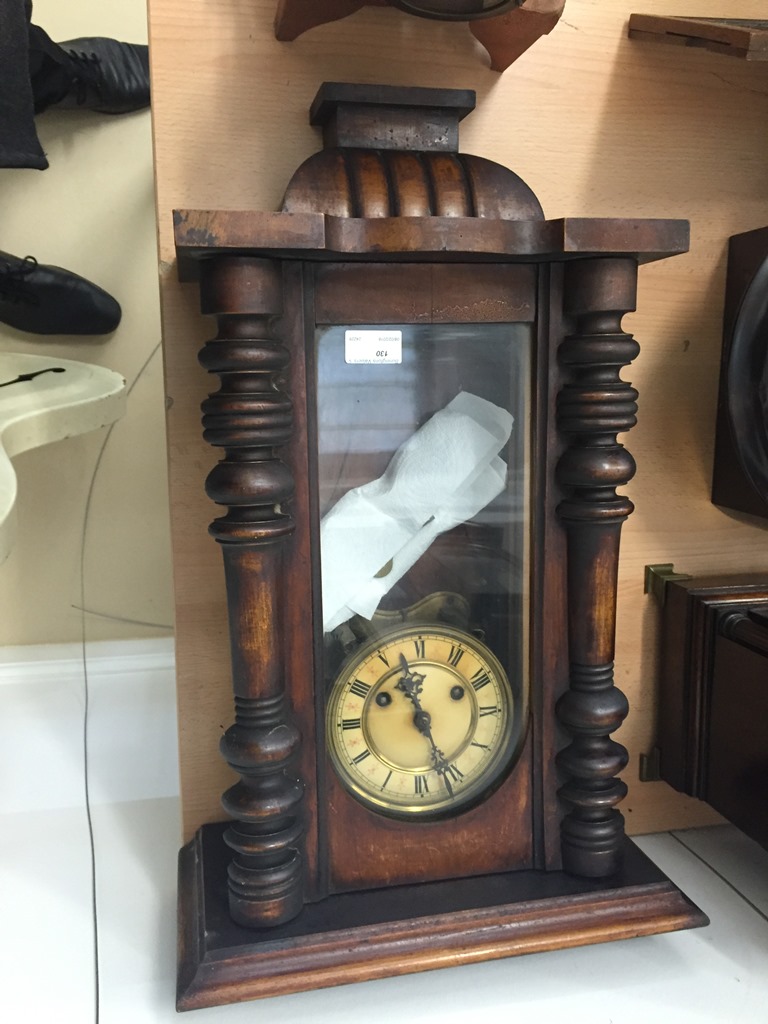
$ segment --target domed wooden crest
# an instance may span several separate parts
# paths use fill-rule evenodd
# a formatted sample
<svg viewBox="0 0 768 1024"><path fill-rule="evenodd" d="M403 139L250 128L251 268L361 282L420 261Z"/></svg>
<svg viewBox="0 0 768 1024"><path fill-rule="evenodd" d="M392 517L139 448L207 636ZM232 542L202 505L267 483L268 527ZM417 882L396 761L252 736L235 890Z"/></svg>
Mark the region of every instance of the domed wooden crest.
<svg viewBox="0 0 768 1024"><path fill-rule="evenodd" d="M282 207L284 212L317 212L340 217L367 218L392 217L473 217L515 220L543 219L543 212L533 192L514 172L490 160L458 152L459 121L474 108L474 92L454 90L446 97L444 90L361 87L332 83L326 84L311 108L310 123L323 127L324 149L308 159L295 173L287 189ZM423 112L420 122L414 124L413 115L416 106Z"/></svg>

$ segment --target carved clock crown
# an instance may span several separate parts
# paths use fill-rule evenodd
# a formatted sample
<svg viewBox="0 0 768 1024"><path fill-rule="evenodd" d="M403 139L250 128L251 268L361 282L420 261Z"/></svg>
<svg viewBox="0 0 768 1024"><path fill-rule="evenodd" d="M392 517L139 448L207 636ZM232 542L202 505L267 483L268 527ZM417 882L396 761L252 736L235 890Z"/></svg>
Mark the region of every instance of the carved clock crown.
<svg viewBox="0 0 768 1024"><path fill-rule="evenodd" d="M310 123L323 128L324 148L300 165L287 187L281 210L286 213L321 213L343 218L440 217L469 217L510 220L543 220L543 211L533 191L512 171L492 161L459 152L459 122L476 107L474 91L460 90L349 85L342 83L324 83L310 109Z"/></svg>

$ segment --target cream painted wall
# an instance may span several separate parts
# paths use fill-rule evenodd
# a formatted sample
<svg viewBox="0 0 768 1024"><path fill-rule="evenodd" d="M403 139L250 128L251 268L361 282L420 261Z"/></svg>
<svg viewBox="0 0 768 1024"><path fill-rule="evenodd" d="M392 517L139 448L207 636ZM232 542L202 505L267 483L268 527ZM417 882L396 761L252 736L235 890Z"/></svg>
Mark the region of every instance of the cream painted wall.
<svg viewBox="0 0 768 1024"><path fill-rule="evenodd" d="M125 375L129 385L128 412L113 428L69 439L22 455L15 460L19 486L17 540L9 558L0 568L0 645L70 641L81 638L104 639L163 635L172 631L173 615L168 517L164 406L160 336L150 111L115 117L85 112L48 112L38 118L38 132L51 167L44 171L0 169L0 250L71 269L109 290L123 306L123 319L115 334L103 338L41 337L17 332L0 323L0 345L4 351L31 352L101 364ZM34 0L34 19L55 41L87 36L107 36L134 42L147 41L146 13L144 0Z"/></svg>
<svg viewBox="0 0 768 1024"><path fill-rule="evenodd" d="M643 352L624 376L640 389L640 423L626 440L640 467L627 491L638 507L625 528L619 586L617 677L634 710L618 736L630 749L629 795L623 806L633 833L710 821L712 812L661 784L638 783L638 759L654 742L657 611L643 591L644 564L670 561L686 573L768 570L768 532L763 524L736 519L713 507L709 499L727 236L768 222L768 68L704 52L630 42L626 35L629 12L764 17L765 0L568 0L560 25L501 76L492 71L465 26L430 23L391 9L368 8L340 22L315 29L291 44L276 43L271 30L277 0L150 0L157 185L167 386L173 402L168 419L176 593L182 789L186 832L221 815L218 795L232 779L217 750L219 735L232 720L224 595L219 552L205 530L215 511L203 494L203 481L216 456L200 440L199 403L211 386L193 354L214 329L198 315L195 288L176 281L171 223L173 207L275 209L292 171L321 144L306 118L309 105L323 80L470 88L477 91L478 107L461 126L462 149L509 165L535 189L548 216L688 217L693 225L691 253L641 269L638 313L625 317L625 328L636 333Z"/></svg>

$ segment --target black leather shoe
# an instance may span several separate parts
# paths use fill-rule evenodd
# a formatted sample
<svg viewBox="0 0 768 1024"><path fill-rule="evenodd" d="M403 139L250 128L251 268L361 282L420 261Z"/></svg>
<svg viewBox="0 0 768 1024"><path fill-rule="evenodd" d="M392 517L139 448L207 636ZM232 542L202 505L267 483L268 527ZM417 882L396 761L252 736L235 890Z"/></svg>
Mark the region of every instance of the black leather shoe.
<svg viewBox="0 0 768 1024"><path fill-rule="evenodd" d="M111 333L118 325L121 318L121 307L110 294L82 277L62 268L39 264L34 257L28 256L22 259L0 251L0 321L18 330L45 335L95 335Z"/></svg>
<svg viewBox="0 0 768 1024"><path fill-rule="evenodd" d="M70 62L65 69L73 76L68 91L54 106L60 109L73 109L82 108L108 114L122 114L147 107L150 102L149 59L147 46L120 42L114 39L99 37L86 37L57 43L67 55Z"/></svg>

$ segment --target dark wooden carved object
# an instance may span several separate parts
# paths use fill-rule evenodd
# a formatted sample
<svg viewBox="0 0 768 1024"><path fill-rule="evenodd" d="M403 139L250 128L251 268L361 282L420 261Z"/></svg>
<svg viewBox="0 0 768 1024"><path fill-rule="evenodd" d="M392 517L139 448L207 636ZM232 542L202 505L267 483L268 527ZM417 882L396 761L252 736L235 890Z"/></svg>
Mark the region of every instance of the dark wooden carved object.
<svg viewBox="0 0 768 1024"><path fill-rule="evenodd" d="M489 54L492 70L504 71L544 34L548 34L557 24L564 10L565 0L523 0L522 5L507 12L469 22L469 29ZM398 6L396 2L388 0L278 0L275 22L275 37L281 41L292 41L310 29L348 16L367 6Z"/></svg>
<svg viewBox="0 0 768 1024"><path fill-rule="evenodd" d="M292 437L292 402L274 383L288 363L288 352L272 334L271 322L282 310L281 264L269 260L231 257L204 263L201 274L201 312L217 316L220 333L201 350L200 363L221 378L221 387L202 404L204 437L210 444L224 448L224 457L207 477L206 490L214 502L229 507L226 515L214 521L209 531L222 547L230 607L231 649L236 718L221 740L221 753L242 779L223 795L223 807L234 820L223 837L235 855L228 868L229 904L233 920L250 925L276 925L297 915L303 903L301 859L297 851L302 830L298 809L303 795L302 784L287 771L295 760L300 739L287 707L282 609L283 544L294 528L293 519L284 509L294 493L294 482L288 469L275 454Z"/></svg>
<svg viewBox="0 0 768 1024"><path fill-rule="evenodd" d="M573 736L573 741L557 758L567 778L559 793L572 809L562 823L564 868L577 874L600 877L616 871L622 854L624 818L615 808L626 794L626 785L616 776L628 763L625 748L609 738L628 714L627 700L613 683L616 592L621 525L634 508L627 498L616 495L616 487L627 483L636 471L633 459L616 438L635 424L637 392L620 378L620 370L636 356L640 346L621 330L622 314L635 308L636 263L627 259L579 262L566 268L565 311L575 318L576 331L560 345L559 356L571 379L558 395L558 425L571 443L557 465L558 478L569 493L557 510L568 534L570 688L557 705L558 718Z"/></svg>
<svg viewBox="0 0 768 1024"><path fill-rule="evenodd" d="M768 228L762 228L734 236L729 240L720 378L716 426L712 489L712 500L717 506L768 519Z"/></svg>
<svg viewBox="0 0 768 1024"><path fill-rule="evenodd" d="M768 849L768 685L768 579L763 575L671 579L664 587L658 733L660 777L682 792L705 801Z"/></svg>
<svg viewBox="0 0 768 1024"><path fill-rule="evenodd" d="M241 778L223 800L235 823L205 825L180 855L180 1008L190 1008L476 960L699 925L705 918L625 837L620 812L626 751L610 737L626 716L626 701L613 682L616 585L620 529L633 505L615 492L633 476L634 462L616 438L634 424L636 392L619 376L638 348L620 326L623 314L634 308L637 265L687 249L687 225L677 221L545 219L533 191L510 169L458 151L458 123L473 108L474 94L460 91L329 84L320 89L310 119L322 129L325 146L295 171L280 211L178 211L174 217L181 278L200 277L204 311L217 316L220 335L204 349L203 365L222 376L222 388L204 404L206 437L226 454L209 479L209 494L229 511L211 527L224 552L229 597L236 720L221 749ZM319 579L314 475L320 458L313 450L312 403L316 328L364 324L524 325L536 358L531 417L531 519L530 729L518 763L484 801L460 815L423 824L389 819L365 809L339 784L326 762L318 651L310 630Z"/></svg>

